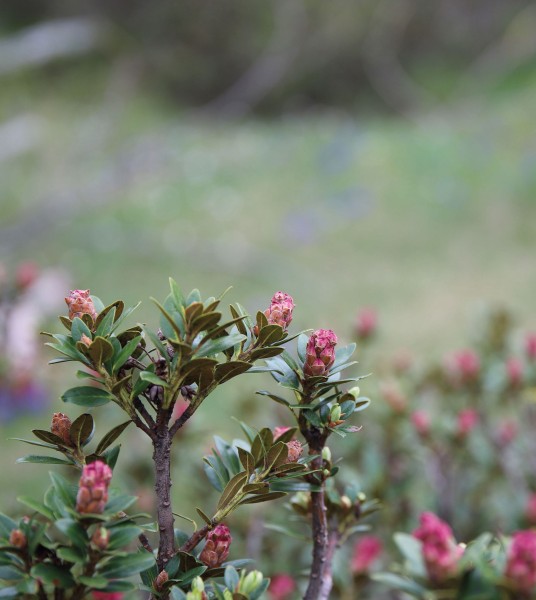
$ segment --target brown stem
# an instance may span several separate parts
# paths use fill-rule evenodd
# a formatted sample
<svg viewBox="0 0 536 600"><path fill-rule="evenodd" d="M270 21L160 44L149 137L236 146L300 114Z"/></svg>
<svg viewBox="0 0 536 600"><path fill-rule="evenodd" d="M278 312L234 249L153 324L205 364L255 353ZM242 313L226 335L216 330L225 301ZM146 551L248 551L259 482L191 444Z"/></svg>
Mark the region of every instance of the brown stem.
<svg viewBox="0 0 536 600"><path fill-rule="evenodd" d="M170 429L170 437L172 438L175 434L188 420L195 412L201 403L196 401L189 404L189 405L180 417L175 421Z"/></svg>
<svg viewBox="0 0 536 600"><path fill-rule="evenodd" d="M144 533L141 533L138 537L139 540L143 548L145 548L148 552L153 553L153 550L147 537Z"/></svg>
<svg viewBox="0 0 536 600"><path fill-rule="evenodd" d="M157 517L160 535L157 562L159 573L175 553L174 520L172 510L170 493L171 485L170 459L171 439L167 426L169 418L169 412L161 409L158 415L156 435L153 441L153 459L155 466L155 492L157 500Z"/></svg>
<svg viewBox="0 0 536 600"><path fill-rule="evenodd" d="M191 552L197 545L201 540L205 538L208 533L211 529L211 528L208 524L202 528L194 532L190 538L180 547L180 551L187 552Z"/></svg>

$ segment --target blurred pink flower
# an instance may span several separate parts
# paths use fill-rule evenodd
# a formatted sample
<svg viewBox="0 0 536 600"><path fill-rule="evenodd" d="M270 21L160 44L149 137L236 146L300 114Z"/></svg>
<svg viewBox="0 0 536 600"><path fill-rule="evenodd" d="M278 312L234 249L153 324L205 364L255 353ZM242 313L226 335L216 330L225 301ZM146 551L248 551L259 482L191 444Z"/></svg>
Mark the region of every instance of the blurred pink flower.
<svg viewBox="0 0 536 600"><path fill-rule="evenodd" d="M430 419L428 415L424 411L420 410L415 410L411 415L411 421L417 433L421 436L425 436L429 434L430 428Z"/></svg>
<svg viewBox="0 0 536 600"><path fill-rule="evenodd" d="M420 526L413 532L413 536L422 542L422 553L425 564L430 580L437 582L443 582L456 574L460 557L463 553L463 549L457 545L451 530L450 526L434 514L430 512L424 512L420 518Z"/></svg>
<svg viewBox="0 0 536 600"><path fill-rule="evenodd" d="M469 349L464 349L458 351L446 358L445 365L447 374L454 384L464 384L473 382L477 380L480 372L480 360L477 354L473 351Z"/></svg>
<svg viewBox="0 0 536 600"><path fill-rule="evenodd" d="M280 573L273 576L271 579L270 585L268 589L268 594L271 600L288 600L296 588L296 584L293 578L289 575L285 573Z"/></svg>
<svg viewBox="0 0 536 600"><path fill-rule="evenodd" d="M460 437L464 437L468 435L474 428L477 425L479 418L477 411L473 409L466 409L461 411L458 415L457 420L457 432Z"/></svg>
<svg viewBox="0 0 536 600"><path fill-rule="evenodd" d="M366 307L361 309L358 313L356 321L356 331L357 337L361 340L366 340L373 336L376 332L378 319L376 311L370 307Z"/></svg>
<svg viewBox="0 0 536 600"><path fill-rule="evenodd" d="M352 559L351 562L351 569L354 574L362 574L368 572L373 563L377 560L383 551L383 545L379 538L372 536L363 536L354 546Z"/></svg>
<svg viewBox="0 0 536 600"><path fill-rule="evenodd" d="M510 444L514 440L517 435L518 430L518 426L516 422L511 419L507 419L500 424L497 430L497 434L498 440L501 445L506 446Z"/></svg>
<svg viewBox="0 0 536 600"><path fill-rule="evenodd" d="M393 381L385 381L380 383L380 392L385 400L394 411L401 414L406 409L407 403L407 399L405 395L401 390L397 383Z"/></svg>
<svg viewBox="0 0 536 600"><path fill-rule="evenodd" d="M529 497L526 504L525 509L525 515L528 522L532 525L536 525L536 493L532 493Z"/></svg>
<svg viewBox="0 0 536 600"><path fill-rule="evenodd" d="M536 333L528 333L525 339L525 351L528 358L532 361L536 361Z"/></svg>
<svg viewBox="0 0 536 600"><path fill-rule="evenodd" d="M313 332L308 341L306 349L306 357L304 367L304 374L309 377L320 376L327 376L330 368L333 364L335 360L335 347L338 340L336 334L331 330L320 329Z"/></svg>
<svg viewBox="0 0 536 600"><path fill-rule="evenodd" d="M19 264L16 269L15 278L16 285L19 289L24 290L34 283L34 281L38 278L39 274L39 270L37 266L34 262L26 261Z"/></svg>
<svg viewBox="0 0 536 600"><path fill-rule="evenodd" d="M505 576L512 580L513 584L517 590L523 593L531 593L536 587L536 531L527 530L516 532L513 536L507 557L507 563L505 571Z"/></svg>
<svg viewBox="0 0 536 600"><path fill-rule="evenodd" d="M123 600L123 592L108 592L92 591L92 598L95 600Z"/></svg>
<svg viewBox="0 0 536 600"><path fill-rule="evenodd" d="M280 426L276 426L273 431L273 436L275 442L282 434L291 429L290 427Z"/></svg>
<svg viewBox="0 0 536 600"><path fill-rule="evenodd" d="M520 386L523 380L524 369L522 361L516 357L509 357L506 362L506 370L508 381L510 386L516 388Z"/></svg>

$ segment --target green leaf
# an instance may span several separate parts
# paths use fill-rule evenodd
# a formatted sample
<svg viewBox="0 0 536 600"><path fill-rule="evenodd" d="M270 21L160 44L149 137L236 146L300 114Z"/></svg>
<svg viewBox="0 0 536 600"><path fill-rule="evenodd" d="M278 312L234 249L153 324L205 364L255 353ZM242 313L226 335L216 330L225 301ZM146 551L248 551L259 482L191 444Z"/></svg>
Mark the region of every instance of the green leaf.
<svg viewBox="0 0 536 600"><path fill-rule="evenodd" d="M356 402L354 410L354 412L358 412L366 409L370 405L371 401L369 398L363 397L359 397Z"/></svg>
<svg viewBox="0 0 536 600"><path fill-rule="evenodd" d="M110 538L108 546L108 550L112 551L120 549L136 539L142 532L142 528L132 525L121 525L113 528L110 533Z"/></svg>
<svg viewBox="0 0 536 600"><path fill-rule="evenodd" d="M4 514L0 512L0 533L1 537L9 538L10 534L13 529L17 528L17 524L11 518Z"/></svg>
<svg viewBox="0 0 536 600"><path fill-rule="evenodd" d="M116 308L112 305L103 310L97 318L98 325L96 328L95 334L101 336L108 336L111 332L113 323L116 320L115 315Z"/></svg>
<svg viewBox="0 0 536 600"><path fill-rule="evenodd" d="M132 355L143 338L141 336L137 336L126 343L126 344L121 351L116 357L113 364L112 371L114 373L118 372L119 370ZM167 352L163 355L166 356Z"/></svg>
<svg viewBox="0 0 536 600"><path fill-rule="evenodd" d="M393 537L395 543L403 555L411 574L415 576L425 578L426 576L426 570L422 556L422 542L411 535L404 533L396 532Z"/></svg>
<svg viewBox="0 0 536 600"><path fill-rule="evenodd" d="M87 336L91 341L92 337L92 334L90 330L84 322L80 318L76 317L72 320L71 331L71 335L74 341L76 342L80 341L83 335Z"/></svg>
<svg viewBox="0 0 536 600"><path fill-rule="evenodd" d="M115 398L108 391L91 386L82 386L71 388L64 393L61 397L63 401L75 404L80 406L95 407L104 405Z"/></svg>
<svg viewBox="0 0 536 600"><path fill-rule="evenodd" d="M170 313L155 299L151 297L151 299L156 305L162 314L167 323L171 326L171 332L165 327L164 323L161 323L163 334L169 339L174 339L173 332L175 335L175 339L180 340L183 334L178 324ZM177 311L173 316L178 316L181 320L182 325L182 317Z"/></svg>
<svg viewBox="0 0 536 600"><path fill-rule="evenodd" d="M110 446L122 433L128 425L133 421L129 420L111 429L105 434L97 446L94 454L100 454Z"/></svg>
<svg viewBox="0 0 536 600"><path fill-rule="evenodd" d="M217 507L218 510L227 505L240 491L242 487L248 479L248 472L243 471L234 476L228 483L223 492L218 502Z"/></svg>
<svg viewBox="0 0 536 600"><path fill-rule="evenodd" d="M111 342L103 337L97 336L92 343L88 348L88 352L95 365L100 365L110 359L114 354L114 349Z"/></svg>
<svg viewBox="0 0 536 600"><path fill-rule="evenodd" d="M79 486L70 484L66 479L57 473L53 472L49 473L54 488L57 493L65 505L70 508L75 508L77 491Z"/></svg>
<svg viewBox="0 0 536 600"><path fill-rule="evenodd" d="M115 467L120 451L121 445L118 445L109 449L102 453L102 457L108 466L113 470Z"/></svg>
<svg viewBox="0 0 536 600"><path fill-rule="evenodd" d="M230 361L230 362L218 364L215 368L215 379L218 383L222 384L226 382L232 378L241 374L245 372L252 366L250 363L243 361Z"/></svg>
<svg viewBox="0 0 536 600"><path fill-rule="evenodd" d="M200 508L196 507L196 510L200 517L204 520L206 524L211 525L212 525L212 521L211 520Z"/></svg>
<svg viewBox="0 0 536 600"><path fill-rule="evenodd" d="M228 565L225 569L225 574L224 576L225 584L229 590L235 590L238 586L240 579L239 575L236 569L232 565Z"/></svg>
<svg viewBox="0 0 536 600"><path fill-rule="evenodd" d="M238 333L234 333L229 335L209 341L200 348L196 350L196 356L200 357L218 354L234 346L239 344L247 338L243 335Z"/></svg>
<svg viewBox="0 0 536 600"><path fill-rule="evenodd" d="M109 582L107 578L94 575L90 577L86 576L82 576L78 577L78 581L91 589L101 590L105 588Z"/></svg>
<svg viewBox="0 0 536 600"><path fill-rule="evenodd" d="M276 402L285 406L290 406L290 403L285 399L281 397L264 390L261 390L256 392L257 395L267 396Z"/></svg>
<svg viewBox="0 0 536 600"><path fill-rule="evenodd" d="M188 306L192 304L192 303L201 302L201 297L200 293L198 289L193 289L190 293L186 299L185 304Z"/></svg>
<svg viewBox="0 0 536 600"><path fill-rule="evenodd" d="M52 511L48 507L32 498L25 496L17 496L17 501L27 506L33 510L43 515L48 519L52 521L54 520L54 515Z"/></svg>
<svg viewBox="0 0 536 600"><path fill-rule="evenodd" d="M424 599L426 595L426 589L417 583L402 576L392 573L376 573L371 575L371 578L375 581L382 583L394 589L410 594L410 595L420 599Z"/></svg>
<svg viewBox="0 0 536 600"><path fill-rule="evenodd" d="M185 304L185 298L176 281L171 278L169 278L170 289L172 298L177 308L177 309L184 308Z"/></svg>
<svg viewBox="0 0 536 600"><path fill-rule="evenodd" d="M150 371L140 371L139 378L143 381L149 382L151 384L159 386L168 388L169 384Z"/></svg>
<svg viewBox="0 0 536 600"><path fill-rule="evenodd" d="M69 562L76 564L85 562L86 554L82 549L73 547L59 547L56 551L58 557L63 560Z"/></svg>
<svg viewBox="0 0 536 600"><path fill-rule="evenodd" d="M33 455L27 455L17 459L16 462L19 463L47 464L61 464L71 466L74 464L70 461L51 456Z"/></svg>
<svg viewBox="0 0 536 600"><path fill-rule="evenodd" d="M237 453L234 448L219 436L214 436L215 445L219 453L221 459L225 466L231 474L235 474L240 472L241 470L240 462Z"/></svg>
<svg viewBox="0 0 536 600"><path fill-rule="evenodd" d="M239 459L246 472L250 474L252 473L255 467L255 462L253 457L251 453L247 451L240 447L237 447Z"/></svg>
<svg viewBox="0 0 536 600"><path fill-rule="evenodd" d="M348 345L343 347L341 347L336 349L335 354L335 360L332 366L332 369L336 369L340 366L348 362L348 359L352 356L355 351L356 347L356 343L352 343Z"/></svg>
<svg viewBox="0 0 536 600"><path fill-rule="evenodd" d="M69 589L75 585L74 579L68 570L60 567L45 563L40 563L31 568L31 573L32 577L40 579L45 583L53 585L62 589Z"/></svg>
<svg viewBox="0 0 536 600"><path fill-rule="evenodd" d="M7 438L10 440L15 441L19 441L32 445L49 449L53 449L56 450L58 446L32 440L27 440L20 438Z"/></svg>
<svg viewBox="0 0 536 600"><path fill-rule="evenodd" d="M104 577L112 579L119 579L126 578L148 569L155 564L155 559L152 554L144 550L140 550L138 553L125 556L114 556L101 566L101 564L97 565L97 572Z"/></svg>
<svg viewBox="0 0 536 600"><path fill-rule="evenodd" d="M93 418L89 413L84 413L77 418L72 424L69 433L71 439L76 448L81 448L91 441L93 436L95 427Z"/></svg>
<svg viewBox="0 0 536 600"><path fill-rule="evenodd" d="M264 327L260 329L257 340L257 345L262 347L268 345L273 344L281 340L285 335L283 328L280 325L272 324Z"/></svg>
<svg viewBox="0 0 536 600"><path fill-rule="evenodd" d="M31 431L37 438L54 446L54 447L59 446L65 446L67 445L64 440L63 440L58 436L49 431L36 429Z"/></svg>
<svg viewBox="0 0 536 600"><path fill-rule="evenodd" d="M239 503L242 505L259 503L274 500L286 496L286 492L280 491L271 491L265 494L249 497Z"/></svg>
<svg viewBox="0 0 536 600"><path fill-rule="evenodd" d="M280 355L284 352L284 348L278 347L268 347L266 348L260 348L253 350L250 356L252 361L263 359L270 358Z"/></svg>

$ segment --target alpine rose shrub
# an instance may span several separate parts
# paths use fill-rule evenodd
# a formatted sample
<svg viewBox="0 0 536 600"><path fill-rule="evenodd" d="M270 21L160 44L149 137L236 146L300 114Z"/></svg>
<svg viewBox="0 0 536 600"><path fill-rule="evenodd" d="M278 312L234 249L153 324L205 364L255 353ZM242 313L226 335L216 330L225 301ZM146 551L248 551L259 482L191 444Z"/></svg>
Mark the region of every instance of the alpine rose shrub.
<svg viewBox="0 0 536 600"><path fill-rule="evenodd" d="M112 471L108 465L98 460L90 464L84 466L80 480L76 508L78 512L90 514L101 514L104 510L106 504L108 500L108 487L112 477Z"/></svg>
<svg viewBox="0 0 536 600"><path fill-rule="evenodd" d="M422 542L422 552L428 575L433 582L442 582L456 575L459 559L463 553L463 549L457 545L449 525L440 519L434 513L426 512L420 516L420 526L413 532L413 536Z"/></svg>

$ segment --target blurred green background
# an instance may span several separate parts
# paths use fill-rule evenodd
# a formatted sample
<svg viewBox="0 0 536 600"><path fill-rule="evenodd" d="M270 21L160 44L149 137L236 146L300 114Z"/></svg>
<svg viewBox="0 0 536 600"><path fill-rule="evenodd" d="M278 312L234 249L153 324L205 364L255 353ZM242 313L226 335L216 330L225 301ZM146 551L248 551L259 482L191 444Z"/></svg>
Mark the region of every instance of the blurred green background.
<svg viewBox="0 0 536 600"><path fill-rule="evenodd" d="M206 297L233 286L227 297L253 311L266 308L275 289L287 291L295 297L295 328L332 327L344 342L351 342L357 309L370 305L379 313L380 333L375 345L360 355L364 372L406 348L413 354L439 356L463 342L469 315L483 302L510 306L527 329L536 327L533 310L536 287L536 130L534 123L536 100L536 7L529 0L337 1L272 0L264 2L186 0L79 2L3 0L0 12L0 258L8 275L23 261L34 261L41 270L61 269L72 288L89 288L106 303L122 297L128 304L143 301L135 319L157 325L157 315L148 298L167 295L167 276L173 276L185 290L197 286ZM187 432L189 470L196 475L213 433L240 434L231 413L256 425L278 425L282 415L252 392L271 384L268 380L251 376L211 397ZM25 449L8 437L27 437L30 427L48 427L50 413L37 411L3 423L0 501L9 511L15 508L13 480L19 493L32 493L47 476L36 465L13 466ZM53 397L50 411L66 410L58 395L77 381L69 365L44 366L50 355L43 351L32 366ZM189 491L179 484L174 488L183 511L205 484L202 480ZM136 455L121 458L132 467L145 448L137 444ZM372 377L361 388L373 397L375 384ZM67 290L56 290L59 312ZM121 414L108 414L100 419L121 421ZM49 317L40 327L59 328ZM363 412L364 437L369 415Z"/></svg>

